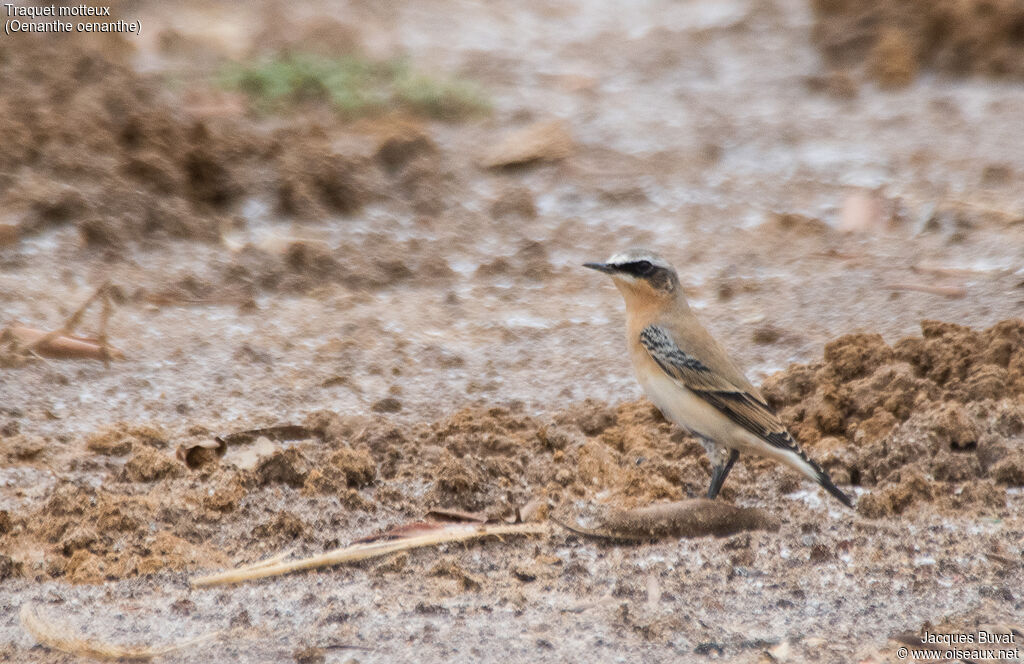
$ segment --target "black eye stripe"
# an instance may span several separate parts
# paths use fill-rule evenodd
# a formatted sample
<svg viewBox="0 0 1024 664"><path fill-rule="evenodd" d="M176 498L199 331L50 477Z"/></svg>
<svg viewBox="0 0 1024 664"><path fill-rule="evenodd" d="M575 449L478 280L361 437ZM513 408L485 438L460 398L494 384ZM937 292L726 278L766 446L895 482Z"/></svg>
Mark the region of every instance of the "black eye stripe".
<svg viewBox="0 0 1024 664"><path fill-rule="evenodd" d="M642 260L617 265L616 268L620 271L639 277L650 277L658 268L646 260Z"/></svg>

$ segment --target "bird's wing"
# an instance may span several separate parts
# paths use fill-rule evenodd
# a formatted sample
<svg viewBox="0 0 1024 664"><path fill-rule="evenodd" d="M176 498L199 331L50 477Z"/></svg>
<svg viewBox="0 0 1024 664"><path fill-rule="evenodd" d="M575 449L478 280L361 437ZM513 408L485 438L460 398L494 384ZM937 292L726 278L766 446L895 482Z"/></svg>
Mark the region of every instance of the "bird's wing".
<svg viewBox="0 0 1024 664"><path fill-rule="evenodd" d="M669 377L713 406L731 420L771 445L786 450L803 454L778 417L760 395L734 383L711 369L693 355L681 349L666 329L652 324L641 331L640 342L650 356Z"/></svg>
<svg viewBox="0 0 1024 664"><path fill-rule="evenodd" d="M642 329L640 342L652 358L671 379L707 402L732 421L778 450L787 453L794 466L816 481L848 507L852 507L852 500L836 486L827 473L802 450L775 413L759 394L735 383L709 367L693 355L680 348L669 331L662 327L652 325Z"/></svg>

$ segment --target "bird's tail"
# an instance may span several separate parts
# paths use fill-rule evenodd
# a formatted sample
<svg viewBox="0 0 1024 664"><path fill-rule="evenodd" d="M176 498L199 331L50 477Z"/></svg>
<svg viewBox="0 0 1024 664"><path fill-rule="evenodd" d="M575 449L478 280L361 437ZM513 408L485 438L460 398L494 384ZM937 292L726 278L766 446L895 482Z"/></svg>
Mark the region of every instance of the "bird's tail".
<svg viewBox="0 0 1024 664"><path fill-rule="evenodd" d="M820 467L817 469L819 474L815 479L823 488L835 497L847 507L853 508L852 499L835 485L828 474Z"/></svg>
<svg viewBox="0 0 1024 664"><path fill-rule="evenodd" d="M846 506L852 508L853 504L851 498L836 486L827 472L823 469L804 452L788 432L774 433L767 437L768 442L778 450L778 457L784 462L819 484L827 491Z"/></svg>

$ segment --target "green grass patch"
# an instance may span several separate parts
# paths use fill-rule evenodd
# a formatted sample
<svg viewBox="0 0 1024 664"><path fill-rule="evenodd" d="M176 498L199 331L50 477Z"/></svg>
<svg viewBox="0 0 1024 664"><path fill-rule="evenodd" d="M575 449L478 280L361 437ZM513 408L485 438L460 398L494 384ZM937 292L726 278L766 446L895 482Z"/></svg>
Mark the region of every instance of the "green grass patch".
<svg viewBox="0 0 1024 664"><path fill-rule="evenodd" d="M403 110L426 117L447 120L457 120L490 113L491 105L484 91L474 83L447 77L439 77L416 71L406 60L374 61L354 56L331 58L302 54L288 54L246 63L236 63L225 68L218 79L225 88L244 91L257 108L266 112L279 112L293 106L309 103L328 103L347 118L377 114L391 110Z"/></svg>

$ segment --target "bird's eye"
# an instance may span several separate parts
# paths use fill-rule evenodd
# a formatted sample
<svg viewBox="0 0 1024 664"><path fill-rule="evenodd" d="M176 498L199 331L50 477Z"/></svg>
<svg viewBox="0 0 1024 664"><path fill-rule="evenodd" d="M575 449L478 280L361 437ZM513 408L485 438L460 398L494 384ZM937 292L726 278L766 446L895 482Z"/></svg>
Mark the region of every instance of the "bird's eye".
<svg viewBox="0 0 1024 664"><path fill-rule="evenodd" d="M649 261L644 260L633 263L634 270L637 275L642 276L648 276L654 271L654 267Z"/></svg>

